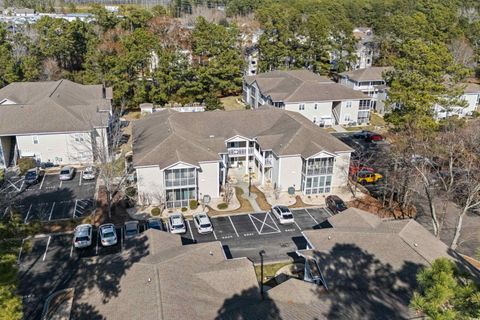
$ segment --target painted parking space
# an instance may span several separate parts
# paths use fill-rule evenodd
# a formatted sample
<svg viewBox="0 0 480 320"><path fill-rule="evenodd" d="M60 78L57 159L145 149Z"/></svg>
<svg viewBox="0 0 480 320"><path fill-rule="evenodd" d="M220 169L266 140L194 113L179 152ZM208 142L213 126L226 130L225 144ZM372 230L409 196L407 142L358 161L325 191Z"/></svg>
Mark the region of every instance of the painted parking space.
<svg viewBox="0 0 480 320"><path fill-rule="evenodd" d="M216 230L214 228L214 232L205 234L200 234L197 229L193 221L192 220L188 220L188 225L189 229L190 227L196 242L209 242L217 240Z"/></svg>
<svg viewBox="0 0 480 320"><path fill-rule="evenodd" d="M97 240L95 244L95 255L99 255L100 256L118 253L122 251L123 243L124 239L123 238L123 229L120 227L116 227L117 242L115 245L109 246L103 246L101 243L100 235L99 234L99 230L93 230L97 233L96 240Z"/></svg>
<svg viewBox="0 0 480 320"><path fill-rule="evenodd" d="M58 201L60 202L55 202L55 206L52 212L52 213L49 217L49 221L54 220L58 220L71 218L72 216L73 209L74 205L74 201Z"/></svg>
<svg viewBox="0 0 480 320"><path fill-rule="evenodd" d="M29 205L22 205L18 206L18 207L24 218L24 222L27 223L33 220L39 220L48 221L55 208L55 203L32 203Z"/></svg>
<svg viewBox="0 0 480 320"><path fill-rule="evenodd" d="M318 219L313 216L310 212L304 209L300 209L298 210L292 210L296 224L303 230L304 229L310 229L320 224L323 220L324 219Z"/></svg>
<svg viewBox="0 0 480 320"><path fill-rule="evenodd" d="M40 184L41 186L41 190L53 190L57 189L61 187L62 181L59 180L59 176L57 175L50 174L46 174L43 179L42 183Z"/></svg>
<svg viewBox="0 0 480 320"><path fill-rule="evenodd" d="M277 233L281 232L275 219L270 212L258 213L250 214L248 215L258 234L261 235Z"/></svg>
<svg viewBox="0 0 480 320"><path fill-rule="evenodd" d="M96 206L95 205L95 201L92 197L91 199L78 199L74 201L72 201L73 205L73 210L71 216L74 218L78 218L86 216L91 214L94 210Z"/></svg>
<svg viewBox="0 0 480 320"><path fill-rule="evenodd" d="M227 216L225 217L216 217L212 219L211 220L218 240L222 241L223 240L237 238L239 237L239 235L233 222L231 218L232 217Z"/></svg>
<svg viewBox="0 0 480 320"><path fill-rule="evenodd" d="M19 269L20 273L30 272L31 271L43 262L46 257L46 252L48 252L49 240L52 237L46 236L47 237L38 238L30 240L29 239L31 247L28 251L24 251L20 253L18 259Z"/></svg>
<svg viewBox="0 0 480 320"><path fill-rule="evenodd" d="M61 235L57 235L51 236L48 248L46 252L44 262L48 262L49 264L53 263L59 267L67 263L71 257L71 250L73 238L73 234L63 234Z"/></svg>
<svg viewBox="0 0 480 320"><path fill-rule="evenodd" d="M235 228L237 232L240 237L249 237L253 236L258 235L258 233L255 228L255 226L252 222L251 218L247 215L239 215L235 216L230 217L232 224Z"/></svg>

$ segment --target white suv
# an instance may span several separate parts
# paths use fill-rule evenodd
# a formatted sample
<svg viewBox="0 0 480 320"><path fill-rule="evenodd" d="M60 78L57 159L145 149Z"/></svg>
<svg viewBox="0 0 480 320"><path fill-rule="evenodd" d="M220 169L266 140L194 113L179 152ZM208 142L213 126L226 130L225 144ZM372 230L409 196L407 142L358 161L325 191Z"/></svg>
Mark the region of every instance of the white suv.
<svg viewBox="0 0 480 320"><path fill-rule="evenodd" d="M280 205L276 206L272 206L272 212L279 221L280 224L290 224L294 223L294 218L292 213L288 207Z"/></svg>
<svg viewBox="0 0 480 320"><path fill-rule="evenodd" d="M183 216L179 213L173 213L175 214L171 214L168 218L168 227L170 232L176 234L181 234L186 233L186 228Z"/></svg>
<svg viewBox="0 0 480 320"><path fill-rule="evenodd" d="M75 248L84 248L89 247L92 243L92 230L93 228L91 224L81 224L76 227L74 233L74 244Z"/></svg>
<svg viewBox="0 0 480 320"><path fill-rule="evenodd" d="M212 233L213 231L213 227L211 222L207 214L205 213L198 213L193 216L193 220L195 225L197 229L200 234Z"/></svg>

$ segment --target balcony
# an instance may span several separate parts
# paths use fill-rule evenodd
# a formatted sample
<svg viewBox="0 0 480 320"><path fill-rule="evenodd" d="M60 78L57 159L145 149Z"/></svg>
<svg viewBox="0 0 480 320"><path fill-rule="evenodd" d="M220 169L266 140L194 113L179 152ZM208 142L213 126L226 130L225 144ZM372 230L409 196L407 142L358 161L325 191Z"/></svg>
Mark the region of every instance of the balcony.
<svg viewBox="0 0 480 320"><path fill-rule="evenodd" d="M273 158L266 158L265 161L265 167L272 167L273 165Z"/></svg>
<svg viewBox="0 0 480 320"><path fill-rule="evenodd" d="M236 156L245 156L247 148L243 147L244 148L228 148L228 155L231 156L235 157ZM249 155L253 155L254 151L254 149L255 148L252 147L248 148L248 153Z"/></svg>

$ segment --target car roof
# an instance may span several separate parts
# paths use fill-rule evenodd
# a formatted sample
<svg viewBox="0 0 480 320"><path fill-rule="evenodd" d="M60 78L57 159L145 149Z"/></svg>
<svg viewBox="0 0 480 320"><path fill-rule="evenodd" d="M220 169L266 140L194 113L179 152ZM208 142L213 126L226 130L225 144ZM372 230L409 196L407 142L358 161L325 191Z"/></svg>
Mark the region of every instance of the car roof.
<svg viewBox="0 0 480 320"><path fill-rule="evenodd" d="M140 223L137 221L131 220L133 221L128 221L123 224L126 226L136 226Z"/></svg>
<svg viewBox="0 0 480 320"><path fill-rule="evenodd" d="M88 235L88 234L92 227L90 224L84 224L77 226L75 229L75 234L79 236L81 236Z"/></svg>
<svg viewBox="0 0 480 320"><path fill-rule="evenodd" d="M200 213L195 216L198 217L200 221L205 222L209 222L209 219L207 214L203 213Z"/></svg>
<svg viewBox="0 0 480 320"><path fill-rule="evenodd" d="M274 207L279 209L283 211L284 210L288 210L289 212L289 208L287 206L281 205L278 205L274 206Z"/></svg>
<svg viewBox="0 0 480 320"><path fill-rule="evenodd" d="M100 230L104 231L105 229L105 231L111 229L115 229L114 225L112 224L105 224L100 226Z"/></svg>

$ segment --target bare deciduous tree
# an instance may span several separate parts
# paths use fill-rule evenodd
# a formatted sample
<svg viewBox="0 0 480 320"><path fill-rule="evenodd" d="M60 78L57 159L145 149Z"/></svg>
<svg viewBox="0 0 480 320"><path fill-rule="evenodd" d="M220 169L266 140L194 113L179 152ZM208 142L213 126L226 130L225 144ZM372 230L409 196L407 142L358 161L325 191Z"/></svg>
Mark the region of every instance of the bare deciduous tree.
<svg viewBox="0 0 480 320"><path fill-rule="evenodd" d="M230 204L234 194L234 190L233 186L229 183L227 181L223 187L223 200L226 204Z"/></svg>

